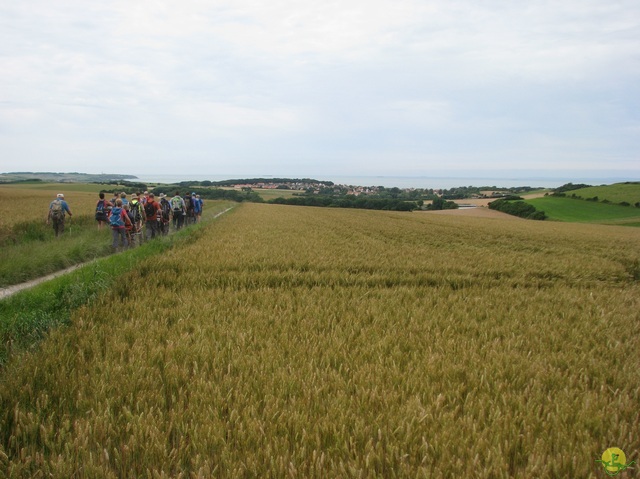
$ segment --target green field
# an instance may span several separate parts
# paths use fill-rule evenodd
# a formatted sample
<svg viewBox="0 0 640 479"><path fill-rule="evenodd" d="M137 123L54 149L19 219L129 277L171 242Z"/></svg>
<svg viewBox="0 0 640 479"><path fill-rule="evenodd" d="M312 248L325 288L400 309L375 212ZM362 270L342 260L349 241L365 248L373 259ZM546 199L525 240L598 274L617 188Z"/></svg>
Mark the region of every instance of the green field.
<svg viewBox="0 0 640 479"><path fill-rule="evenodd" d="M549 196L538 198L525 200L537 209L545 212L550 219L559 221L625 225L628 226L640 226L640 208L629 206L622 206L614 204L608 204L565 197L560 197Z"/></svg>
<svg viewBox="0 0 640 479"><path fill-rule="evenodd" d="M599 201L607 200L612 203L626 202L633 205L640 201L640 183L618 183L613 185L595 186L566 192L567 196L575 195L584 199L589 198L598 197Z"/></svg>
<svg viewBox="0 0 640 479"><path fill-rule="evenodd" d="M138 264L73 313L68 326L54 331L38 348L12 356L0 379L0 476L12 477L258 477L323 478L368 477L579 478L605 477L598 460L607 447L621 447L630 461L640 459L640 238L637 229L577 223L518 221L392 212L311 208L243 203L186 241Z"/></svg>

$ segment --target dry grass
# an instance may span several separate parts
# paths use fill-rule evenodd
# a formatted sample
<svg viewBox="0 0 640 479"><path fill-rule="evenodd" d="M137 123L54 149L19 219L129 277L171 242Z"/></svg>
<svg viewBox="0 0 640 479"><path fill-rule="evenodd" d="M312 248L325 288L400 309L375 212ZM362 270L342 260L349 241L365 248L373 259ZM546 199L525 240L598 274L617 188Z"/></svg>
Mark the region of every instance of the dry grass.
<svg viewBox="0 0 640 479"><path fill-rule="evenodd" d="M9 478L51 473L54 477L596 477L600 472L595 461L608 446L621 447L633 461L640 451L640 353L640 287L635 276L640 242L636 229L519 221L491 221L435 215L308 208L247 204L213 224L198 241L146 264L95 304L74 314L73 327L53 333L40 350L15 361L7 370L0 386L0 461Z"/></svg>

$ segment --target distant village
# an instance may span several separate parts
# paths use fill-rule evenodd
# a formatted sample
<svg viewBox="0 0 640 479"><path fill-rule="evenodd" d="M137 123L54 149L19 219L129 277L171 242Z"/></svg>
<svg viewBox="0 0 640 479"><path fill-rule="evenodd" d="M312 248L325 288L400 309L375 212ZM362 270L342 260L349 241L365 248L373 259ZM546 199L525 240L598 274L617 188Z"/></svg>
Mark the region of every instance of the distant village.
<svg viewBox="0 0 640 479"><path fill-rule="evenodd" d="M457 191L464 190L463 196L467 198L493 198L500 197L512 194L514 189L498 189L496 188L480 191L476 188L470 188L476 192L470 192L468 187L445 189L397 188L397 187L390 188L381 186L360 186L341 184L332 184L331 182L299 181L278 181L274 182L266 181L243 183L234 184L233 188L239 190L253 189L282 190L298 191L302 193L311 194L354 195L352 196L371 195L379 195L384 192L409 193L416 193L426 195L445 196L453 194ZM517 190L525 190L530 189L527 187L523 187Z"/></svg>
<svg viewBox="0 0 640 479"><path fill-rule="evenodd" d="M500 188L493 186L463 186L447 189L415 188L407 188L337 184L330 181L324 181L307 178L302 179L282 178L252 178L235 180L215 181L190 181L180 182L177 186L192 186L229 188L240 191L259 190L286 190L293 191L295 195L352 196L378 196L410 199L431 198L440 197L449 199L498 198L515 194L524 193L534 189L526 186L513 188ZM0 182L17 182L44 181L64 183L83 182L92 182L108 184L115 182L131 186L147 186L141 183L133 183L137 178L132 175L104 174L97 175L74 172L70 173L40 172L13 172L11 173L0 173Z"/></svg>

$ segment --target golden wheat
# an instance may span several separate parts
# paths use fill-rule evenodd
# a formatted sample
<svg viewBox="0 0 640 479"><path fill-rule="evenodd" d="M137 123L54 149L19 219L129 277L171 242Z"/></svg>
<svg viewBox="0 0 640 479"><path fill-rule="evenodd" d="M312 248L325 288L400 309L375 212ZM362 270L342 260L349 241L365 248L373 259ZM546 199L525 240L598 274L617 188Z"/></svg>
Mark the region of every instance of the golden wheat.
<svg viewBox="0 0 640 479"><path fill-rule="evenodd" d="M520 221L480 220L421 214L323 209L248 204L219 219L191 243L146 263L96 303L75 313L71 328L54 332L39 350L12 362L0 384L0 460L9 478L39 474L69 477L593 477L598 473L596 461L607 447L620 446L633 461L640 450L640 360L640 288L633 269L640 250L640 237L635 229Z"/></svg>
<svg viewBox="0 0 640 479"><path fill-rule="evenodd" d="M65 199L74 215L93 215L98 199L98 193L70 190L63 185L41 185L36 186L0 185L0 231L11 228L16 223L28 221L46 220L50 203L55 199L58 192L65 194Z"/></svg>

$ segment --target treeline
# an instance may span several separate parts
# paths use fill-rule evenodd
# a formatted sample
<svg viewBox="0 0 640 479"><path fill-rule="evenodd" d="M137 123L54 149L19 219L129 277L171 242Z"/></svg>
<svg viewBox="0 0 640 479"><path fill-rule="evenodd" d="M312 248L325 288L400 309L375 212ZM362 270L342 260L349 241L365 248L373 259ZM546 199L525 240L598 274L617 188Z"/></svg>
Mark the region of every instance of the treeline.
<svg viewBox="0 0 640 479"><path fill-rule="evenodd" d="M520 197L508 197L510 198L499 199L489 203L488 207L491 209L503 212L512 215L527 219L538 220L545 220L547 217L544 211L537 210L534 206L522 201Z"/></svg>
<svg viewBox="0 0 640 479"><path fill-rule="evenodd" d="M416 202L406 201L398 199L384 198L356 197L352 195L337 197L318 196L302 196L287 198L277 198L267 201L271 204L279 204L301 206L332 207L339 208L351 208L396 211L411 211L420 207Z"/></svg>
<svg viewBox="0 0 640 479"><path fill-rule="evenodd" d="M460 208L458 204L452 201L448 201L441 197L437 197L433 199L432 203L426 206L426 210L439 210L456 209Z"/></svg>
<svg viewBox="0 0 640 479"><path fill-rule="evenodd" d="M553 191L554 191L553 195L556 196L565 196L561 194L566 193L566 192L590 187L593 185L583 184L574 184L570 182L559 187L554 189Z"/></svg>

